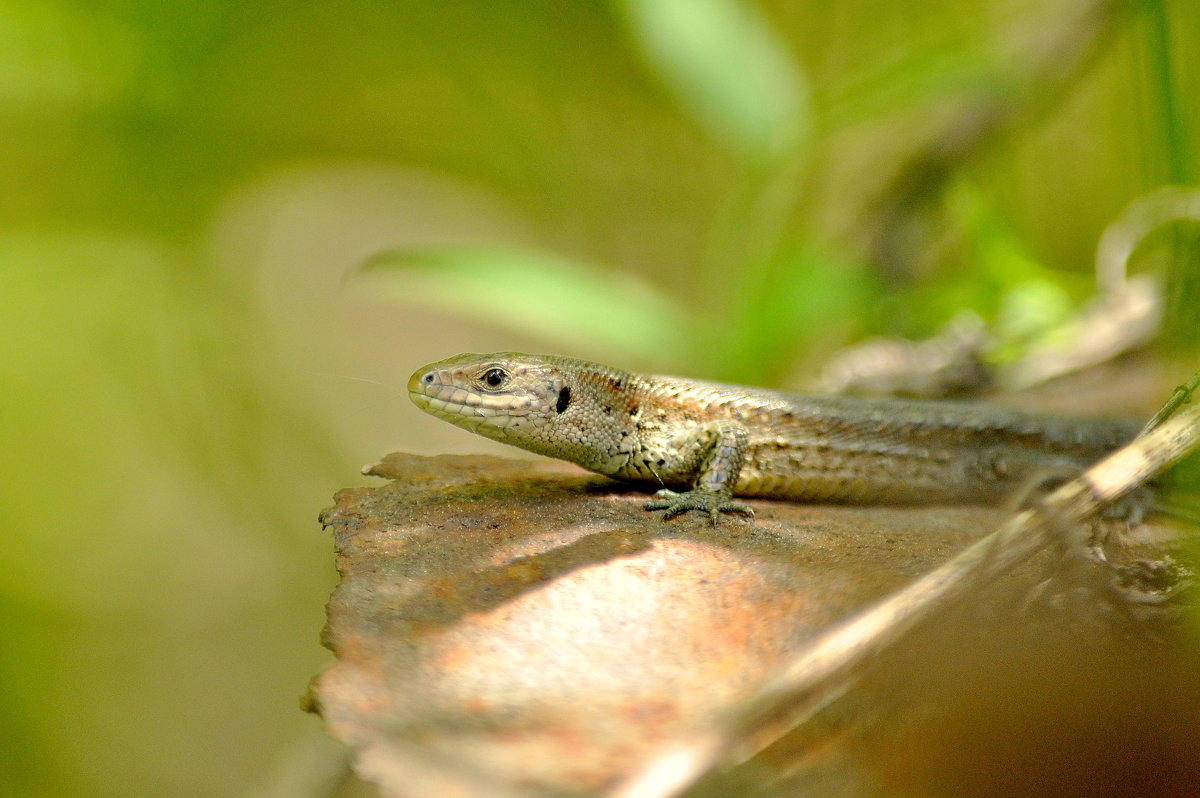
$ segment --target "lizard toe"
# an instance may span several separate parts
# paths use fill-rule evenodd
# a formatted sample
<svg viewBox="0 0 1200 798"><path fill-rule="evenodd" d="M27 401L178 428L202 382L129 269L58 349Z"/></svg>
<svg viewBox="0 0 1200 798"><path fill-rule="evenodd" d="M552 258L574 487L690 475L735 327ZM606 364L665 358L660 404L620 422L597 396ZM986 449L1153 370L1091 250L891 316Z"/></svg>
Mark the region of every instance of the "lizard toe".
<svg viewBox="0 0 1200 798"><path fill-rule="evenodd" d="M644 504L644 510L665 510L664 520L692 510L700 511L708 514L714 525L718 523L720 513L739 513L753 518L754 510L745 503L733 501L726 494L698 489L682 492L677 492L665 489L657 492L654 500Z"/></svg>

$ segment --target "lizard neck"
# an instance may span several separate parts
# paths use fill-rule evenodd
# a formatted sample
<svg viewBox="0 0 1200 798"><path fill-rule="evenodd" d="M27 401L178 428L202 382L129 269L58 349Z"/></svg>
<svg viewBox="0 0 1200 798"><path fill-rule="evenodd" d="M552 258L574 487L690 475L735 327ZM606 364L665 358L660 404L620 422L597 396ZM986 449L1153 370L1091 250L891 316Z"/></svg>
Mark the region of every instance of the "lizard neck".
<svg viewBox="0 0 1200 798"><path fill-rule="evenodd" d="M518 445L537 453L570 461L590 470L607 475L621 475L638 446L636 424L637 417L642 411L643 379L628 372L588 362L563 358L553 358L561 383L552 420L541 433Z"/></svg>

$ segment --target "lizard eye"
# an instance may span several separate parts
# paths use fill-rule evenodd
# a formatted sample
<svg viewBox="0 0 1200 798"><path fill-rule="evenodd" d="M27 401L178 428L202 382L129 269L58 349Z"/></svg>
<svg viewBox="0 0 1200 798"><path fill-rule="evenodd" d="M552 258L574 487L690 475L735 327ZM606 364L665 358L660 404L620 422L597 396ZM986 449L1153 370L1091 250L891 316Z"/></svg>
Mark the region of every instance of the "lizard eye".
<svg viewBox="0 0 1200 798"><path fill-rule="evenodd" d="M509 381L509 375L503 369L493 367L484 372L479 381L484 385L493 389L501 387Z"/></svg>

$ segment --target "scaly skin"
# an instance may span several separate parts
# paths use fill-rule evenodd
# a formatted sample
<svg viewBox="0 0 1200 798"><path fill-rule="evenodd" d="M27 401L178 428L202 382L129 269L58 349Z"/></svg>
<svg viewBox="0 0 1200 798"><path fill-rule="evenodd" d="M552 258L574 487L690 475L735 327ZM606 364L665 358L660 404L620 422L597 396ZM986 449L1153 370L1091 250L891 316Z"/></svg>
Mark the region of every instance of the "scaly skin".
<svg viewBox="0 0 1200 798"><path fill-rule="evenodd" d="M807 396L669 377L643 376L580 360L506 352L489 354L463 354L419 368L407 383L412 400L425 411L484 436L618 478L654 483L664 487L645 508L666 510L665 518L693 509L708 513L715 524L720 512L753 513L733 496L861 503L996 503L1041 476L1077 471L1136 435L1139 424L1058 418L966 403Z"/></svg>

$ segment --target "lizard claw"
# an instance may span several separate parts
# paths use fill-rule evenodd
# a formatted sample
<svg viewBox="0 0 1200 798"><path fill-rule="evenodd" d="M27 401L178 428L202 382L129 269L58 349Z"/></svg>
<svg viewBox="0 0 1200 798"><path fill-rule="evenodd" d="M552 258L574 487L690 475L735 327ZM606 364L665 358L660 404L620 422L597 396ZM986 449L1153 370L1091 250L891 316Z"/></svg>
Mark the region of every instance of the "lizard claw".
<svg viewBox="0 0 1200 798"><path fill-rule="evenodd" d="M722 493L697 489L682 492L678 492L663 488L655 494L655 499L643 506L647 510L665 510L664 520L691 510L707 512L714 526L718 523L719 516L721 512L742 514L751 517L755 516L753 509L745 503L734 501L728 496Z"/></svg>

